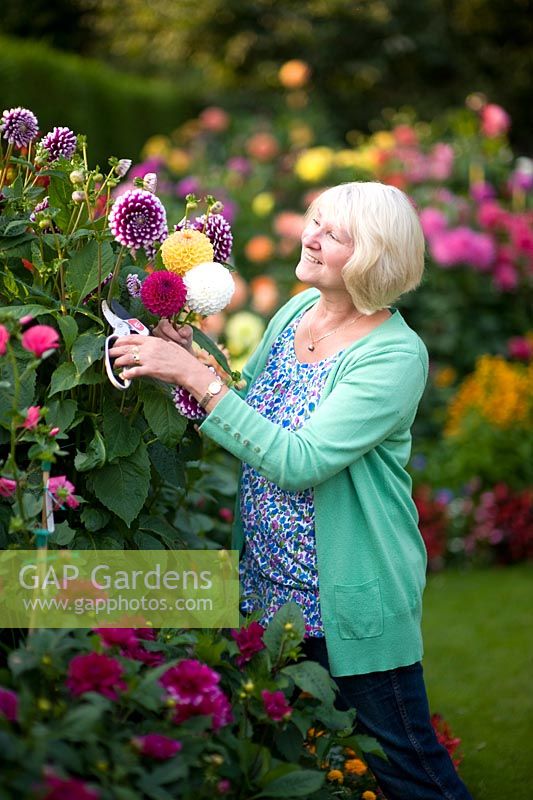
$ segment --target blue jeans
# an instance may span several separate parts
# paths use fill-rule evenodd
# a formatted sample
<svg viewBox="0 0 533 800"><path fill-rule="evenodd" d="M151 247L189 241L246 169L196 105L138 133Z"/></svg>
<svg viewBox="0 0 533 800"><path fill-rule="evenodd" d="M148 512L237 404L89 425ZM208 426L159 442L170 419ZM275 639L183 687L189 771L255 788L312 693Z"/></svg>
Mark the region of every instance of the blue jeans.
<svg viewBox="0 0 533 800"><path fill-rule="evenodd" d="M333 678L339 687L338 708L356 708L357 732L373 736L377 740L388 757L388 761L376 755L365 754L365 758L387 800L473 800L466 787L459 777L446 750L438 741L431 723L429 707L423 677L422 664L418 662L412 665L387 671ZM310 637L304 641L304 650L308 658L316 661L329 670L328 657L324 638Z"/></svg>

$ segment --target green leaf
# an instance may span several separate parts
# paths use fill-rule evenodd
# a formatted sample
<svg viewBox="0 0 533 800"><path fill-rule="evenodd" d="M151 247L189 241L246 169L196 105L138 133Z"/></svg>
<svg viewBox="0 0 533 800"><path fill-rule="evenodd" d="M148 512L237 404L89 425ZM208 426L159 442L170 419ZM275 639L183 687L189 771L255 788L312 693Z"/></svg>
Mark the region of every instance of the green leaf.
<svg viewBox="0 0 533 800"><path fill-rule="evenodd" d="M67 352L70 352L72 346L75 341L78 334L78 326L75 319L70 316L66 316L58 315L57 322L64 340Z"/></svg>
<svg viewBox="0 0 533 800"><path fill-rule="evenodd" d="M12 365L4 358L0 360L0 379L3 387L0 393L0 424L5 426L9 424L14 402L14 383ZM35 392L36 375L36 371L30 371L20 383L20 387L18 409L26 408L32 405ZM23 368L19 362L18 368L21 372Z"/></svg>
<svg viewBox="0 0 533 800"><path fill-rule="evenodd" d="M37 304L28 304L26 305L21 305L5 307L2 308L2 314L8 315L18 319L22 318L24 316L29 315L35 318L47 314L53 314L53 309Z"/></svg>
<svg viewBox="0 0 533 800"><path fill-rule="evenodd" d="M88 332L81 335L75 342L72 348L72 359L76 367L78 374L81 375L95 362L102 358L105 340L105 336L101 334L96 334Z"/></svg>
<svg viewBox="0 0 533 800"><path fill-rule="evenodd" d="M49 199L50 208L59 209L59 213L54 218L57 225L61 230L66 230L69 224L71 213L70 208L72 205L72 185L65 174L56 172L51 173L50 181L47 192Z"/></svg>
<svg viewBox="0 0 533 800"><path fill-rule="evenodd" d="M52 375L49 396L51 396L60 391L66 391L80 384L79 376L75 366L72 362L64 362L58 366Z"/></svg>
<svg viewBox="0 0 533 800"><path fill-rule="evenodd" d="M84 741L90 733L94 733L106 711L111 706L111 702L105 698L100 696L98 701L93 695L90 702L71 708L65 715L55 730L55 732L59 738L69 741Z"/></svg>
<svg viewBox="0 0 533 800"><path fill-rule="evenodd" d="M104 440L99 431L95 430L93 439L91 441L86 452L77 451L74 461L75 468L79 472L84 472L102 467L105 463L106 459L106 450Z"/></svg>
<svg viewBox="0 0 533 800"><path fill-rule="evenodd" d="M133 453L138 446L141 439L141 435L139 430L132 426L128 418L119 411L111 401L107 401L104 407L103 418L103 427L104 435L108 444L107 458L109 462L117 458L126 457Z"/></svg>
<svg viewBox="0 0 533 800"><path fill-rule="evenodd" d="M165 548L159 539L157 539L149 534L141 531L137 531L134 536L134 541L139 550L164 550Z"/></svg>
<svg viewBox="0 0 533 800"><path fill-rule="evenodd" d="M87 507L81 512L81 519L87 530L93 532L101 529L110 521L110 515L106 510Z"/></svg>
<svg viewBox="0 0 533 800"><path fill-rule="evenodd" d="M70 528L67 522L65 521L55 525L55 533L50 537L53 544L64 546L71 543L76 533L76 531Z"/></svg>
<svg viewBox="0 0 533 800"><path fill-rule="evenodd" d="M209 336L195 326L192 326L194 341L203 349L212 355L225 371L231 374L231 367L225 355Z"/></svg>
<svg viewBox="0 0 533 800"><path fill-rule="evenodd" d="M321 788L324 783L325 777L325 773L316 771L295 769L291 772L275 779L264 785L262 792L254 797L278 797L283 798L304 797L308 797Z"/></svg>
<svg viewBox="0 0 533 800"><path fill-rule="evenodd" d="M51 426L55 426L59 428L61 432L67 431L74 419L77 409L77 402L71 399L56 399L47 403L47 409L46 420Z"/></svg>
<svg viewBox="0 0 533 800"><path fill-rule="evenodd" d="M102 281L114 268L114 255L110 244L106 242L98 244L95 240L91 240L79 250L73 254L66 268L66 282L73 301L78 302L92 292L98 285L99 274L98 265L98 248L101 247L101 268L100 277Z"/></svg>
<svg viewBox="0 0 533 800"><path fill-rule="evenodd" d="M264 634L263 639L275 664L277 664L284 653L295 646L302 641L305 633L305 622L302 611L295 602L291 601L282 606L274 615ZM288 631L284 630L286 625L292 625L291 631L293 638L288 638Z"/></svg>
<svg viewBox="0 0 533 800"><path fill-rule="evenodd" d="M314 661L303 661L286 667L281 670L282 674L288 675L301 690L310 694L324 703L331 706L335 700L335 684L326 669Z"/></svg>
<svg viewBox="0 0 533 800"><path fill-rule="evenodd" d="M176 446L180 442L187 426L187 420L179 414L170 396L165 392L154 386L143 387L142 396L145 417L153 432L165 446L170 447Z"/></svg>
<svg viewBox="0 0 533 800"><path fill-rule="evenodd" d="M176 448L166 448L161 442L157 441L151 444L148 448L150 459L157 472L163 480L176 488L181 488L185 486L186 481L184 465L179 453Z"/></svg>
<svg viewBox="0 0 533 800"><path fill-rule="evenodd" d="M131 522L136 518L141 510L148 495L150 483L150 463L145 445L142 441L134 453L127 458L119 459L116 463L108 464L94 473L92 477L93 491L101 502L111 511L121 518L129 527Z"/></svg>
<svg viewBox="0 0 533 800"><path fill-rule="evenodd" d="M184 542L180 534L180 531L168 522L162 517L155 517L152 515L142 515L139 520L139 529L148 531L157 534L165 543L169 549L179 549L184 547Z"/></svg>

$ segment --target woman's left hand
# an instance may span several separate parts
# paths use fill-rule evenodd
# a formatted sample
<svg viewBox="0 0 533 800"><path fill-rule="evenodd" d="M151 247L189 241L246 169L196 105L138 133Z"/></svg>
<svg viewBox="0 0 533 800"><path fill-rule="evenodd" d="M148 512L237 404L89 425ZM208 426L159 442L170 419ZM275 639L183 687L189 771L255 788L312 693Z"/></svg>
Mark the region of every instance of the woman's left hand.
<svg viewBox="0 0 533 800"><path fill-rule="evenodd" d="M109 352L114 361L114 366L123 367L121 375L125 379L129 379L141 377L152 377L171 384L184 385L184 379L192 365L196 365L197 359L178 344L155 337L147 337L136 335L131 335L118 338Z"/></svg>

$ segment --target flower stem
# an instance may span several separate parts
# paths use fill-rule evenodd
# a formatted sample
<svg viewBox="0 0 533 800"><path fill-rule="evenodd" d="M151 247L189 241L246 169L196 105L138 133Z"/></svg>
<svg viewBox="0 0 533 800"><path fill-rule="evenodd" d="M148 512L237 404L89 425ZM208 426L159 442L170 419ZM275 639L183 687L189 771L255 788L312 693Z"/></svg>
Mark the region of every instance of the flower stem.
<svg viewBox="0 0 533 800"><path fill-rule="evenodd" d="M7 173L11 157L13 150L13 144L9 142L7 150L4 163L1 175L0 176L0 190L3 188Z"/></svg>

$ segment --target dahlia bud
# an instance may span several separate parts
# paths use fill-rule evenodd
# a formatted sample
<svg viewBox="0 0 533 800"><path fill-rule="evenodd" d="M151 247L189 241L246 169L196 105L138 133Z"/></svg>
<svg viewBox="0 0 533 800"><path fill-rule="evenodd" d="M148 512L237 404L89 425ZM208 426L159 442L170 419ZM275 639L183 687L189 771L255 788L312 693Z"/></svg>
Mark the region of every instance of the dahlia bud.
<svg viewBox="0 0 533 800"><path fill-rule="evenodd" d="M103 176L102 173L98 173L93 176L93 180L96 182L100 182L103 180Z"/></svg>
<svg viewBox="0 0 533 800"><path fill-rule="evenodd" d="M220 201L216 201L211 205L210 209L210 213L215 214L219 214L223 211L224 205Z"/></svg>
<svg viewBox="0 0 533 800"><path fill-rule="evenodd" d="M85 199L85 195L83 191L75 190L71 195L73 202L78 203L83 202Z"/></svg>
<svg viewBox="0 0 533 800"><path fill-rule="evenodd" d="M38 224L41 229L43 230L51 226L51 219L49 218L45 218L40 220Z"/></svg>
<svg viewBox="0 0 533 800"><path fill-rule="evenodd" d="M85 176L83 170L75 170L70 173L70 180L74 185L79 184L83 184L85 180Z"/></svg>
<svg viewBox="0 0 533 800"><path fill-rule="evenodd" d="M243 684L243 690L248 693L250 693L254 691L255 685L253 681L250 680Z"/></svg>
<svg viewBox="0 0 533 800"><path fill-rule="evenodd" d="M132 161L131 159L120 159L115 167L115 171L117 175L121 178L123 178L131 167Z"/></svg>
<svg viewBox="0 0 533 800"><path fill-rule="evenodd" d="M156 173L145 173L143 180L143 188L155 195L157 188L157 177Z"/></svg>

